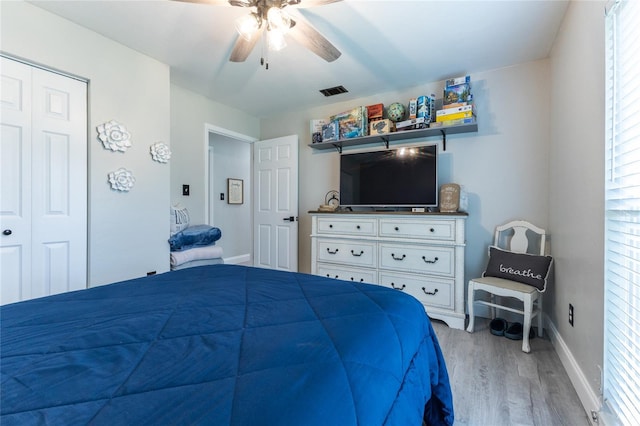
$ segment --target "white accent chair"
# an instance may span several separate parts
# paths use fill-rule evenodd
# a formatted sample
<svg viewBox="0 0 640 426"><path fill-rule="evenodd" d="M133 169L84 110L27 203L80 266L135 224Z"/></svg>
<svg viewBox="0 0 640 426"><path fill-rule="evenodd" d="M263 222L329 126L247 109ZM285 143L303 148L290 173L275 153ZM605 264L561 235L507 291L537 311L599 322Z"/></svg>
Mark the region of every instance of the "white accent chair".
<svg viewBox="0 0 640 426"><path fill-rule="evenodd" d="M530 352L529 336L532 319L537 316L538 336L543 337L543 326L542 309L543 303L542 292L535 287L507 279L487 276L471 279L468 284L468 303L469 323L467 329L471 334L474 330L474 306L477 304L491 307L491 317L496 318L496 309L513 312L524 316L522 349L526 354ZM494 246L517 253L526 253L544 256L546 248L546 231L526 221L517 220L496 227L494 238ZM522 310L503 305L496 302L496 296L520 300L523 304ZM490 301L475 299L475 293L480 290L491 294Z"/></svg>

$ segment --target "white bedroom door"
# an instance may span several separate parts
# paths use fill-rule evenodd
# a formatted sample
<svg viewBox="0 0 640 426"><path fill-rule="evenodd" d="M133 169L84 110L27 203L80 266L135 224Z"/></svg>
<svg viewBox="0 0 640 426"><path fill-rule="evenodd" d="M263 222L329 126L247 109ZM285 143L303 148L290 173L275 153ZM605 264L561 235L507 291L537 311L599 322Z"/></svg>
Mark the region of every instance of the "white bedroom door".
<svg viewBox="0 0 640 426"><path fill-rule="evenodd" d="M0 189L0 256L1 280L0 304L4 304L78 289L86 288L87 254L87 85L81 81L5 58L0 58L2 74L1 102Z"/></svg>
<svg viewBox="0 0 640 426"><path fill-rule="evenodd" d="M254 158L253 163L253 186L254 224L254 248L253 252L254 266L296 272L298 268L298 136L293 135L274 139L255 142L253 149Z"/></svg>

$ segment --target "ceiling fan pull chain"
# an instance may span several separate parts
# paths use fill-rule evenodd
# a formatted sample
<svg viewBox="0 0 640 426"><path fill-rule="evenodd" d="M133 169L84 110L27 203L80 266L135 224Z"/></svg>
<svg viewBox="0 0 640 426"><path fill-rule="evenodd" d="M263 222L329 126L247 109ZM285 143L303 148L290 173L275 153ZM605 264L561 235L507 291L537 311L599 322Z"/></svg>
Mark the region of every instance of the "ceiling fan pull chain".
<svg viewBox="0 0 640 426"><path fill-rule="evenodd" d="M265 67L265 70L268 70L268 49L265 49L267 33L267 31L264 31L261 38L261 54L260 65Z"/></svg>

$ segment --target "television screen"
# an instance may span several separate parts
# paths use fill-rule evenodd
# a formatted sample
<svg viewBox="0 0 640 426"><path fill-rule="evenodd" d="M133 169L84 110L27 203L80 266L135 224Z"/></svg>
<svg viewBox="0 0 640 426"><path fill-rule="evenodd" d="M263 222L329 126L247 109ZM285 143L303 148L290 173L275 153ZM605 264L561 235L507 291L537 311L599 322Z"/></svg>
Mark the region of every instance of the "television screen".
<svg viewBox="0 0 640 426"><path fill-rule="evenodd" d="M381 151L347 154L341 155L340 172L340 202L341 206L394 207L436 207L438 200L437 158L437 144L423 146L392 149Z"/></svg>

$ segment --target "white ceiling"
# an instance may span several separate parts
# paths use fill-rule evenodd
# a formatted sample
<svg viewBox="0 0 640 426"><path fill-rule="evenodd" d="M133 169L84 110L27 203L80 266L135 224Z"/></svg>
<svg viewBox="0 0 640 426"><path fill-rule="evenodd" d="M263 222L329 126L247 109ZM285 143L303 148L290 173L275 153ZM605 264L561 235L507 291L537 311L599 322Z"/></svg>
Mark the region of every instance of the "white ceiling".
<svg viewBox="0 0 640 426"><path fill-rule="evenodd" d="M456 76L493 69L548 57L569 0L502 0L498 1L422 0L405 1L373 0L347 0L318 7L297 9L310 23L343 53L335 62L328 63L290 39L284 51L268 53L269 70L260 66L261 48L260 41L244 63L230 63L228 59L236 39L234 20L247 12L246 8L189 3L167 0L141 0L39 1L31 3L99 33L169 65L172 82L257 117L264 117L290 110L304 109L407 88ZM325 98L318 90L339 85L345 86L350 93Z"/></svg>

